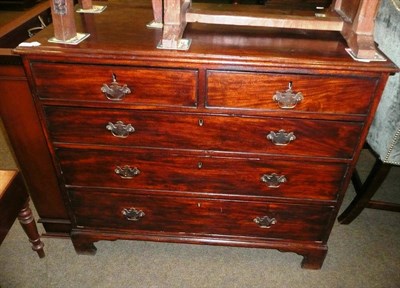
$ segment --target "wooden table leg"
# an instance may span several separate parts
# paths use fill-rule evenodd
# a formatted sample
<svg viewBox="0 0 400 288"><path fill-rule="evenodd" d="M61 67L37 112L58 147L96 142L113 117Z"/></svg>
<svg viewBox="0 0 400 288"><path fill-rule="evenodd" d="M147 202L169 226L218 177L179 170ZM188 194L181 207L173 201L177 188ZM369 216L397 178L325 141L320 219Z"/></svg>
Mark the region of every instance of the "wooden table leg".
<svg viewBox="0 0 400 288"><path fill-rule="evenodd" d="M32 249L37 252L40 258L44 258L45 254L43 249L44 245L40 238L32 212L29 206L29 202L30 198L27 192L22 175L20 174L18 170L0 170L0 244L1 244L17 217L29 240L32 244Z"/></svg>
<svg viewBox="0 0 400 288"><path fill-rule="evenodd" d="M32 250L37 252L40 258L44 258L45 254L43 249L44 245L40 238L33 216L32 212L29 206L29 200L28 200L20 211L18 215L18 219L22 227L29 239L29 240L32 244Z"/></svg>

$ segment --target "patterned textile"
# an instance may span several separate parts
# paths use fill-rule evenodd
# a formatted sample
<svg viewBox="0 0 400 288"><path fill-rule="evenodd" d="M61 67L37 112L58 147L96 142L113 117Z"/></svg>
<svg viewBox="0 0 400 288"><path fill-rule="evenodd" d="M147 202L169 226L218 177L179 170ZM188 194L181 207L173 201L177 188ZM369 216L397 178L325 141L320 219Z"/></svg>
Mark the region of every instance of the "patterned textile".
<svg viewBox="0 0 400 288"><path fill-rule="evenodd" d="M379 156L383 162L398 165L400 165L400 72L395 75L390 77L384 91L383 95L373 122L368 135L367 141L371 147ZM380 49L398 66L400 66L400 12L394 4L393 0L382 0L380 9L377 16L375 28L375 39L378 44Z"/></svg>

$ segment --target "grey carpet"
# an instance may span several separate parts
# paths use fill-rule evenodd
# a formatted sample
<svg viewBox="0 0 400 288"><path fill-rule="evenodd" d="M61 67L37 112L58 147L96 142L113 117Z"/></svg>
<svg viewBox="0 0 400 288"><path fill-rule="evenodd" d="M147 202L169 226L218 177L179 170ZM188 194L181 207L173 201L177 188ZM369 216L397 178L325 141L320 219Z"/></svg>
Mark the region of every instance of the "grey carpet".
<svg viewBox="0 0 400 288"><path fill-rule="evenodd" d="M76 254L70 240L44 238L46 257L40 260L32 250L17 221L0 247L0 288L6 288L85 287L161 287L231 287L299 288L303 287L354 288L400 288L400 213L389 212L367 209L349 226L336 224L330 237L328 254L322 269L318 271L300 269L301 256L293 253L283 253L273 250L222 247L130 241L100 242L96 243L98 250L96 256L84 256ZM400 167L394 167L377 196L400 200ZM0 132L0 168L14 168L15 164L3 137ZM370 154L363 153L358 166L362 175L371 164L372 158ZM345 201L344 207L354 195L353 187L349 187Z"/></svg>

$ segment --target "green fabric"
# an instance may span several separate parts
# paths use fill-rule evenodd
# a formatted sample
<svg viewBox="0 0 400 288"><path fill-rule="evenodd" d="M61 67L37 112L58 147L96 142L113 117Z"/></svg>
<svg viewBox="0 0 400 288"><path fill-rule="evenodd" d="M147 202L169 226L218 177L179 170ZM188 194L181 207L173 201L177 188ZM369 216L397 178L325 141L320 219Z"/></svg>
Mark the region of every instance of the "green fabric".
<svg viewBox="0 0 400 288"><path fill-rule="evenodd" d="M373 122L368 135L367 141L371 147L380 157L383 162L400 165L400 77L400 73L390 77L384 91L383 95ZM375 30L375 38L381 50L395 63L400 67L400 11L396 9L392 0L382 0L380 9L377 16Z"/></svg>

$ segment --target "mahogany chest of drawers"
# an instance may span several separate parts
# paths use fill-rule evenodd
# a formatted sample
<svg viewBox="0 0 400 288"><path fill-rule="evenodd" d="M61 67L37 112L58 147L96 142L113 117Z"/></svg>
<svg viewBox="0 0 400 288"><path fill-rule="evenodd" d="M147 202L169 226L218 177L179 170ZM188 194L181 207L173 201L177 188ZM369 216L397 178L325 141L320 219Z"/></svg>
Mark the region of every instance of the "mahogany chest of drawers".
<svg viewBox="0 0 400 288"><path fill-rule="evenodd" d="M80 29L92 35L77 46L46 43L52 32L50 28L32 38L42 46L16 49L23 58L37 112L52 161L38 163L38 170L53 166L54 175L43 175L41 181L54 177L59 185L52 190L31 192L33 200L60 208L60 212L49 216L44 205L37 209L48 234L69 233L77 253L95 253L94 241L126 239L269 248L295 252L304 256L303 267L317 269L321 267L327 251L327 242L345 191L387 78L397 68L390 62L357 63L344 52L345 43L339 34L295 31L289 32L249 28L211 27L204 25L190 25L185 35L194 42L188 52L164 51L155 49L161 31L144 28L152 18L150 3L135 2L128 5L114 2L101 15L84 15L77 19ZM123 21L130 14L133 29L127 29Z"/></svg>

